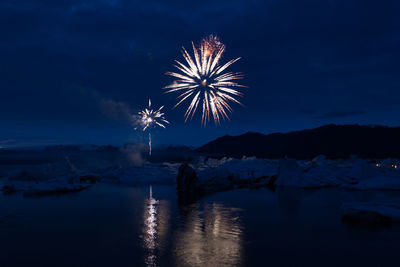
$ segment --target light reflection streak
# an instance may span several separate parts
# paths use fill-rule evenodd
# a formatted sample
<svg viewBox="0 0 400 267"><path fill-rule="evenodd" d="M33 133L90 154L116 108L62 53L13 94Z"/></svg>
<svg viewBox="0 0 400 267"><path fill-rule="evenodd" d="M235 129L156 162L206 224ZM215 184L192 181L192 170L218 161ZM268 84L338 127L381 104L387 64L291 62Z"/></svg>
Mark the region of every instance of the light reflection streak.
<svg viewBox="0 0 400 267"><path fill-rule="evenodd" d="M177 230L174 247L174 251L178 265L189 266L236 266L241 265L241 261L243 257L242 236L242 226L238 214L238 209L226 207L220 204L213 204L204 206L204 211L200 211L196 208L183 215L182 228Z"/></svg>
<svg viewBox="0 0 400 267"><path fill-rule="evenodd" d="M158 266L158 260L157 256L160 250L165 247L163 244L169 228L168 222L169 218L169 211L168 202L164 200L157 200L153 197L152 186L150 186L149 193L149 198L145 200L144 216L143 239L143 246L145 249L145 257L144 261L146 266Z"/></svg>

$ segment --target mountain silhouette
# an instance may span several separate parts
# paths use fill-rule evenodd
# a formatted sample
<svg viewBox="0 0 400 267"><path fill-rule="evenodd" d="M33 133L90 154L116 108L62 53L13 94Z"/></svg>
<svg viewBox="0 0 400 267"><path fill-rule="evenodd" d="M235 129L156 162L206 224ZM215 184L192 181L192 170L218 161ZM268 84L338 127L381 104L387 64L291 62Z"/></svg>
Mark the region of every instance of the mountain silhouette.
<svg viewBox="0 0 400 267"><path fill-rule="evenodd" d="M286 133L274 133L266 135L259 133L249 132L242 135L236 136L225 135L198 148L196 151L206 154L211 154L215 156L229 156L233 157L252 156L267 158L279 158L286 157L301 159L308 159L322 154L330 158L346 158L352 155L364 158L379 158L396 157L400 158L400 127L372 126L361 126L357 124L351 125L338 125L330 124L316 128Z"/></svg>

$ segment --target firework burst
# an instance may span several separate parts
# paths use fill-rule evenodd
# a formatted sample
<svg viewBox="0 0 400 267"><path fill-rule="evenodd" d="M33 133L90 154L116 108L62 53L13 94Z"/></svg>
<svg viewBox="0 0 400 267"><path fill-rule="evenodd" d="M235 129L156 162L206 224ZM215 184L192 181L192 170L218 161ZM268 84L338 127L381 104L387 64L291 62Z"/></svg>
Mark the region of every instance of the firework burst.
<svg viewBox="0 0 400 267"><path fill-rule="evenodd" d="M218 37L210 36L202 40L198 49L192 41L193 54L193 58L183 46L182 49L182 54L187 64L186 65L175 59L176 65L173 66L181 72L168 72L165 74L177 78L172 84L165 87L166 93L179 92L178 101L174 108L186 100L190 100L190 103L185 113L185 123L189 118L192 119L199 105L202 107L202 122L204 125L209 121L211 113L215 123L219 123L221 118L229 120L228 114L234 112L228 102L233 102L241 105L241 102L236 98L244 95L235 88L247 87L239 84L234 80L243 79L242 73L224 72L226 69L241 58L233 59L220 66L220 61L225 49L225 45L221 43Z"/></svg>
<svg viewBox="0 0 400 267"><path fill-rule="evenodd" d="M165 117L165 114L161 112L164 106L162 106L158 109L157 110L153 110L151 106L151 101L149 98L148 107L138 113L139 115L139 122L143 131L149 130L149 153L151 156L151 144L152 146L150 129L153 127L157 127L158 126L166 129L165 124L169 124Z"/></svg>

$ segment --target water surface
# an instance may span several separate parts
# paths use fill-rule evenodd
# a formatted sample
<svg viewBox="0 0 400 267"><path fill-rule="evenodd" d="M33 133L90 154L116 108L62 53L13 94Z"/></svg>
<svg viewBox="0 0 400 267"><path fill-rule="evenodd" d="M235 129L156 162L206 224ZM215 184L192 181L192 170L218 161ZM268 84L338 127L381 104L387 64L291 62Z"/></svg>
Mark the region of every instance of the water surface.
<svg viewBox="0 0 400 267"><path fill-rule="evenodd" d="M0 196L0 266L351 266L397 266L400 237L400 228L397 224L389 227L357 227L341 222L340 204L348 201L374 201L379 200L400 201L400 194L393 192L357 192L334 189L318 190L282 190L272 191L268 189L230 191L209 196L191 204L178 204L174 186L132 187L98 184L89 190L74 194L37 198L26 198L20 194Z"/></svg>

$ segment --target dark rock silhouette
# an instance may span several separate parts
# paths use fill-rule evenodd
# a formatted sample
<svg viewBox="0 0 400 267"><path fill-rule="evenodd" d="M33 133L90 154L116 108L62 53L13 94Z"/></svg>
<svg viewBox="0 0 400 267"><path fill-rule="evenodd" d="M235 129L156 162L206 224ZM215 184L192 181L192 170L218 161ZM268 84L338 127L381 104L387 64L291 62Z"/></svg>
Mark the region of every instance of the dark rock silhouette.
<svg viewBox="0 0 400 267"><path fill-rule="evenodd" d="M199 189L199 181L198 179L195 171L190 165L186 164L182 164L179 169L177 179L177 189L178 193L192 194L196 194Z"/></svg>
<svg viewBox="0 0 400 267"><path fill-rule="evenodd" d="M268 158L282 158L286 156L291 158L302 159L310 159L322 154L330 158L346 158L352 155L364 158L377 158L400 157L400 127L371 126L349 125L338 125L330 124L313 129L298 131L287 133L275 133L266 135L258 133L249 132L238 136L231 136L227 135L219 138L200 147L195 151L206 154L217 156L229 156L233 157L254 156Z"/></svg>
<svg viewBox="0 0 400 267"><path fill-rule="evenodd" d="M177 178L177 187L178 203L181 205L188 205L196 202L204 193L203 189L200 184L195 170L188 164L184 163L179 168Z"/></svg>

